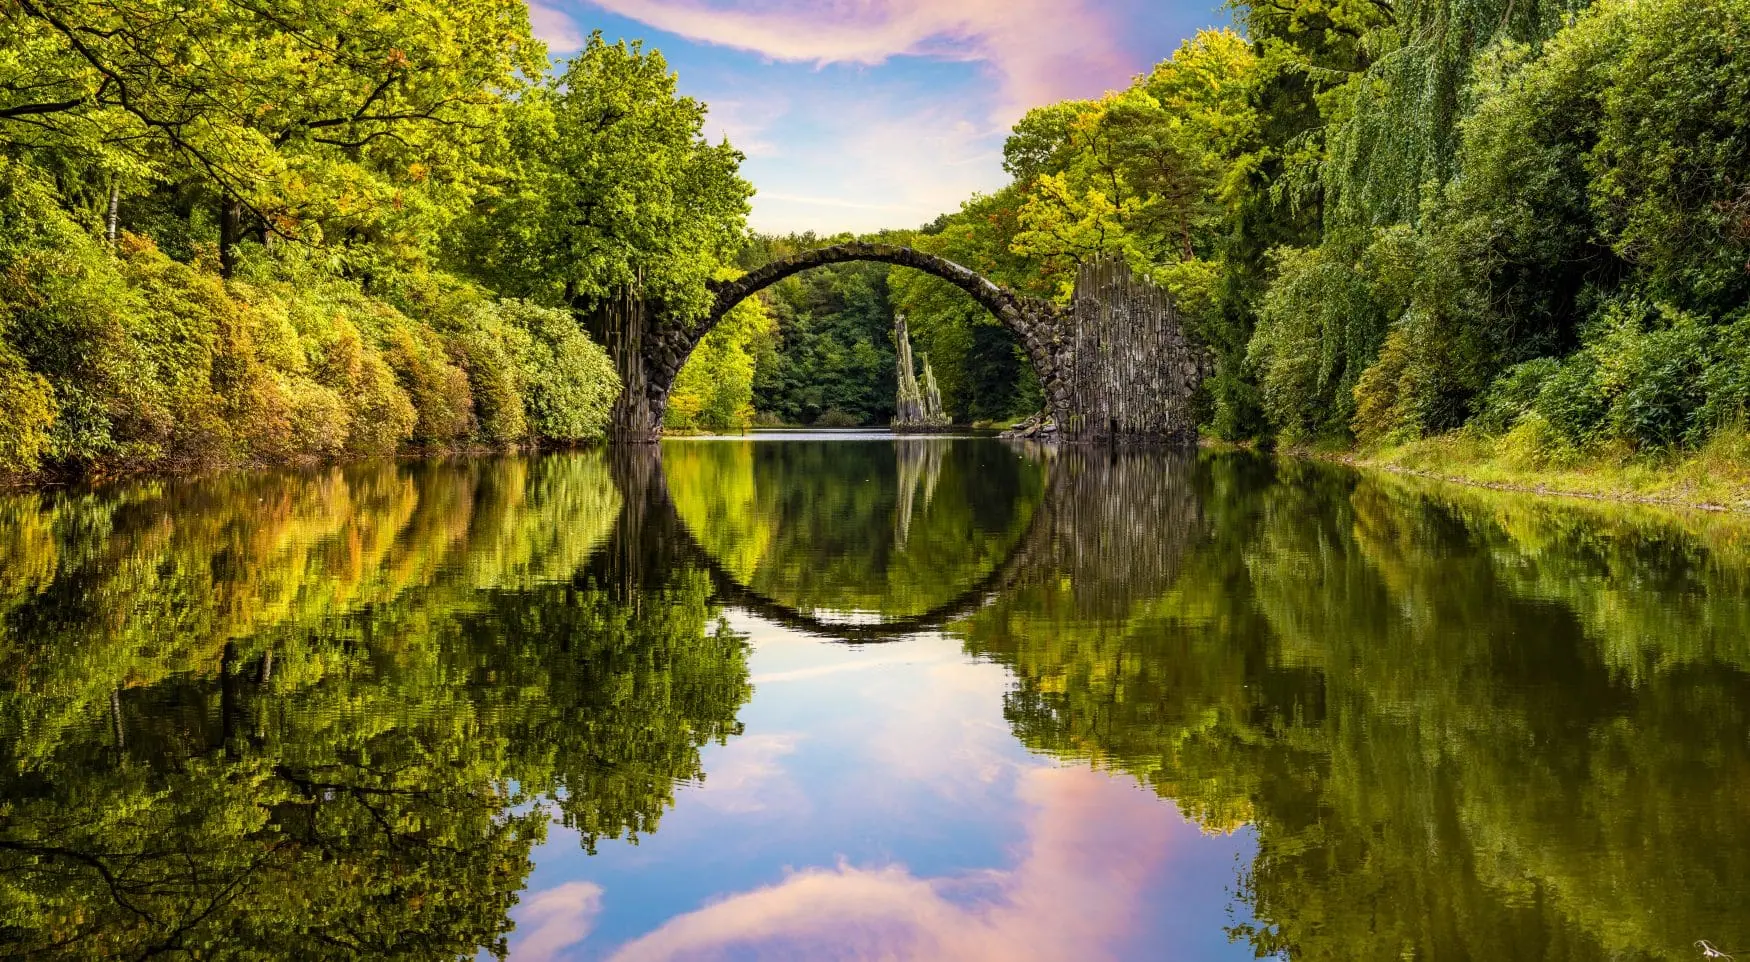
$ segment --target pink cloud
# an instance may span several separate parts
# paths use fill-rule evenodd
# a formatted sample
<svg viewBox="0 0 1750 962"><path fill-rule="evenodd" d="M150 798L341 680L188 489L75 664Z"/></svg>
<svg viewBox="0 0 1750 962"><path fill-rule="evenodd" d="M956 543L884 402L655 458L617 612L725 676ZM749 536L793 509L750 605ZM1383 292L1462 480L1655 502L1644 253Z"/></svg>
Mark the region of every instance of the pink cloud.
<svg viewBox="0 0 1750 962"><path fill-rule="evenodd" d="M904 959L914 962L1039 962L1110 957L1147 916L1141 895L1172 857L1175 839L1198 833L1131 781L1080 768L1031 769L1021 784L1022 799L1035 807L1027 849L1014 869L947 879L919 879L901 867L812 869L795 872L779 884L732 896L677 918L617 951L613 962L697 962L721 958L879 960Z"/></svg>
<svg viewBox="0 0 1750 962"><path fill-rule="evenodd" d="M602 890L598 885L585 882L571 882L530 895L519 922L532 929L515 943L514 954L518 962L547 962L560 958L562 950L583 941L589 933L600 910Z"/></svg>
<svg viewBox="0 0 1750 962"><path fill-rule="evenodd" d="M1118 25L1090 0L754 0L731 7L708 0L593 0L598 7L689 39L751 51L779 61L876 65L898 55L916 55L987 63L1000 80L1002 104L997 121L1005 124L1027 108L1070 97L1092 96L1128 81L1141 65L1117 43Z"/></svg>

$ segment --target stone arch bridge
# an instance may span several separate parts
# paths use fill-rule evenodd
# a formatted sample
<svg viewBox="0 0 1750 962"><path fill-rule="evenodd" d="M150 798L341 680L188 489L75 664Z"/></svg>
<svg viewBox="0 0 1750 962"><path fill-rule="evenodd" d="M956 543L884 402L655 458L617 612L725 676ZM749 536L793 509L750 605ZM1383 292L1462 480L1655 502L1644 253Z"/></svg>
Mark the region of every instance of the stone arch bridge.
<svg viewBox="0 0 1750 962"><path fill-rule="evenodd" d="M1017 294L952 261L905 246L851 243L815 249L768 264L737 279L712 283L713 304L704 317L690 322L665 317L660 308L628 296L604 306L598 322L625 386L614 408L611 435L617 443L657 441L668 399L678 373L701 339L738 303L781 280L811 268L853 261L871 261L916 269L945 280L968 294L1017 337L1041 381L1048 411L1066 440L1137 440L1190 446L1196 439L1191 399L1208 368L1207 354L1188 339L1168 294L1150 282L1133 277L1121 261L1097 261L1082 265L1069 308Z"/></svg>

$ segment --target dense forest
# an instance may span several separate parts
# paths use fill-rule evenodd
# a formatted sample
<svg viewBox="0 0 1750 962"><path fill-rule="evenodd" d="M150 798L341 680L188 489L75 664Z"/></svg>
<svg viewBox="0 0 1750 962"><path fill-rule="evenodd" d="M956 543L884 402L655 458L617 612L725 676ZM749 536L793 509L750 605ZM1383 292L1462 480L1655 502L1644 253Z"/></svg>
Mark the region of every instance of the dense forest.
<svg viewBox="0 0 1750 962"><path fill-rule="evenodd" d="M618 383L605 353L585 333L598 302L631 284L679 306L703 302L703 283L740 249L750 188L738 175L739 154L701 138L705 106L675 94L675 79L659 55L593 38L575 58L554 63L531 33L523 0L416 1L402 4L24 0L0 13L0 431L0 472L93 472L253 463L600 438Z"/></svg>
<svg viewBox="0 0 1750 962"><path fill-rule="evenodd" d="M739 154L702 137L706 106L682 96L660 55L594 38L571 60L550 60L518 0L407 3L379 10L334 0L286 4L20 0L0 20L0 472L18 474L240 464L475 446L571 442L599 437L618 384L591 328L600 304L629 287L679 313L704 309L705 282L838 237L750 235ZM1376 444L1463 431L1531 462L1692 449L1739 438L1750 376L1750 59L1742 56L1750 2L1497 0L1235 0L1235 29L1203 31L1124 91L1034 109L1017 123L1003 150L1011 184L925 226L879 235L952 258L1022 292L1061 299L1078 262L1119 255L1169 289L1216 363L1207 387L1206 434L1233 441ZM786 280L708 337L676 386L669 426L731 430L754 422L884 424L894 405L893 315L904 312L957 420L1005 420L1039 408L1038 386L1009 334L947 284L902 269L846 264Z"/></svg>
<svg viewBox="0 0 1750 962"><path fill-rule="evenodd" d="M970 202L917 242L1023 291L1063 298L1075 264L1097 254L1120 255L1170 289L1217 363L1208 387L1207 433L1219 438L1374 444L1466 430L1531 461L1692 448L1738 437L1750 386L1750 56L1750 5L1738 0L1601 0L1596 4L1506 0L1296 0L1232 5L1240 31L1203 31L1124 92L1035 109L1017 124L1004 149L1011 185ZM922 280L903 299L922 327L936 282Z"/></svg>

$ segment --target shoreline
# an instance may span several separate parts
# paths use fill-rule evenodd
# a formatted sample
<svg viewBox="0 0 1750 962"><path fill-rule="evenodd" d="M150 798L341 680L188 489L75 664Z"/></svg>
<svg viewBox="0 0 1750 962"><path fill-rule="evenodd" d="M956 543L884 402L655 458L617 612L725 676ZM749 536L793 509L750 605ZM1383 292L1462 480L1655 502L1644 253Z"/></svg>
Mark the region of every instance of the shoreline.
<svg viewBox="0 0 1750 962"><path fill-rule="evenodd" d="M1684 478L1706 468L1696 464L1703 454L1665 463L1647 462L1628 467L1643 478L1659 475L1664 483L1652 489L1637 488L1622 464L1598 463L1565 469L1548 469L1544 476L1479 457L1447 457L1445 466L1424 466L1406 461L1437 459L1456 443L1451 438L1435 438L1379 454L1299 445L1262 453L1253 445L1204 440L1199 447L1209 451L1249 451L1477 489L1603 504L1622 504L1750 517L1750 464L1733 458L1730 463L1743 477L1713 480L1713 491L1698 490ZM610 447L612 443L604 439L589 442L504 445L473 445L381 455L295 459L276 462L178 467L163 466L127 471L105 471L80 475L0 476L0 493L69 490L148 480L192 481L234 473L312 470L375 461L403 462L585 450ZM761 429L739 432L675 432L674 438L747 437ZM893 431L894 435L926 436L967 430L963 426L941 431ZM763 429L781 435L786 429ZM1737 497L1719 498L1721 491ZM975 431L964 436L984 436Z"/></svg>
<svg viewBox="0 0 1750 962"><path fill-rule="evenodd" d="M1513 467L1485 457L1444 457L1457 442L1436 438L1383 454L1296 447L1281 452L1288 456L1472 488L1561 499L1644 506L1743 516L1750 515L1750 481L1742 477L1720 477L1709 471L1706 452L1664 462L1652 461L1635 464L1595 462L1570 468L1536 471ZM1742 473L1750 473L1750 465L1732 458L1728 463ZM1417 464L1433 460L1442 464Z"/></svg>

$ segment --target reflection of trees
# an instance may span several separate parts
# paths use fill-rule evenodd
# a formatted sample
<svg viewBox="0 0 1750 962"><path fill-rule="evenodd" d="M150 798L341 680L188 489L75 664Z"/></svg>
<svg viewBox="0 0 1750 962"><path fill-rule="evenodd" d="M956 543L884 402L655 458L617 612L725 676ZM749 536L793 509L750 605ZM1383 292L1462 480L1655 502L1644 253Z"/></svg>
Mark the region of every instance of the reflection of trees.
<svg viewBox="0 0 1750 962"><path fill-rule="evenodd" d="M1020 542L1044 487L1042 465L995 445L958 444L938 439L906 439L892 443L682 442L664 445L662 464L668 495L691 535L735 580L757 594L804 613L877 612L889 618L919 614L953 600L1002 565Z"/></svg>
<svg viewBox="0 0 1750 962"><path fill-rule="evenodd" d="M29 562L0 572L0 941L22 955L49 958L135 957L165 951L194 957L431 958L498 950L551 805L586 839L653 830L678 780L699 776L699 747L737 732L736 711L749 695L742 643L715 622L705 575L679 570L664 587L632 603L577 573L612 525L619 503L598 455L413 467L381 466L0 502L0 555Z"/></svg>
<svg viewBox="0 0 1750 962"><path fill-rule="evenodd" d="M1575 509L1490 493L1457 493L1319 468L1215 457L1196 476L1201 536L1182 560L1174 583L1133 591L1118 609L1078 597L1074 585L1039 582L956 626L971 651L1011 665L1019 681L1006 709L1016 732L1032 746L1136 773L1213 830L1254 822L1260 849L1243 882L1259 926L1248 935L1260 950L1305 958L1692 958L1697 937L1734 947L1750 942L1741 908L1750 880L1744 798L1750 797L1750 648L1744 641L1747 565L1740 542L1716 523L1672 521L1638 513Z"/></svg>

